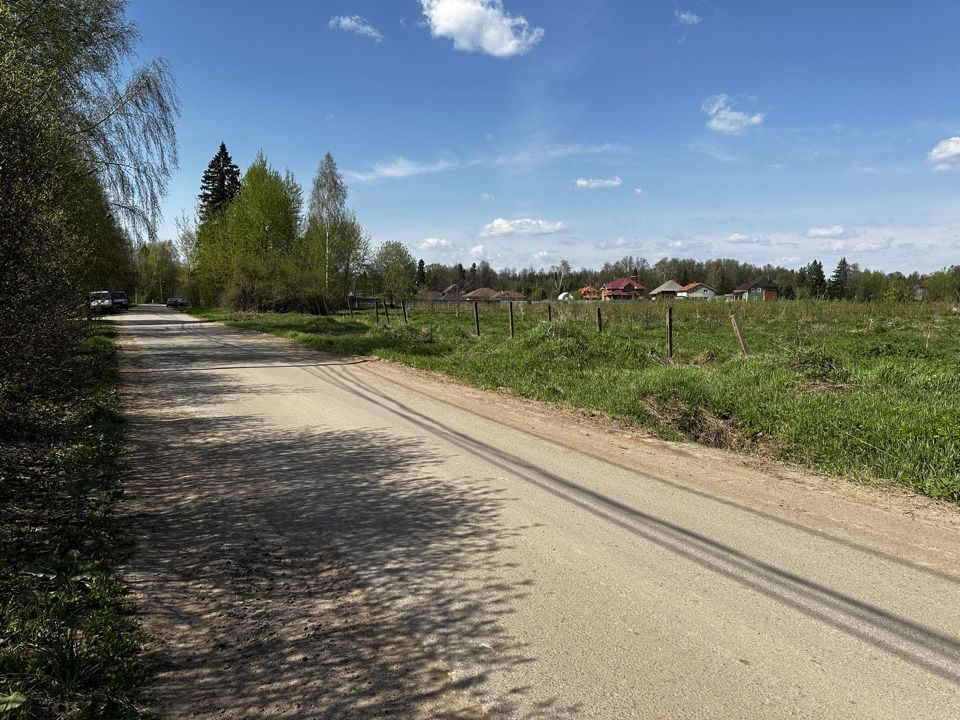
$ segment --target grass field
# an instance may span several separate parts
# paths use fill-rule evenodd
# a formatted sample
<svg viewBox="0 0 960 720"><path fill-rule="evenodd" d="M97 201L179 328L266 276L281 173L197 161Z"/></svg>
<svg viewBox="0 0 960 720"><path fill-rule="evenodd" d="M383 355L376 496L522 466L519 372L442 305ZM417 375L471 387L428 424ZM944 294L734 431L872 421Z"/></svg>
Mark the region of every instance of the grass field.
<svg viewBox="0 0 960 720"><path fill-rule="evenodd" d="M689 439L792 461L826 472L869 481L893 481L938 498L960 502L960 315L948 306L926 304L854 304L811 301L764 303L677 302L674 307L674 361L665 361L665 306L654 303L603 304L603 333L596 329L596 305L552 303L553 323L548 323L544 303L515 307L515 337L510 340L507 306L486 307L481 310L481 336L476 338L471 304L439 311L424 304L409 305L409 324L404 324L399 310L391 310L390 325L375 324L372 310L349 316L324 317L296 314L238 315L211 309L194 311L200 316L301 341L320 349L344 354L373 354L421 368L441 371L477 385L598 410L647 425L663 437ZM740 319L751 354L741 358L729 317L734 310Z"/></svg>
<svg viewBox="0 0 960 720"><path fill-rule="evenodd" d="M138 718L132 699L145 674L138 656L141 638L122 586L110 573L127 548L126 536L111 515L111 506L120 493L121 470L118 460L123 431L117 395L117 370L111 325L97 321L70 365L59 373L57 395L24 402L20 424L9 424L0 431L0 613L0 718Z"/></svg>

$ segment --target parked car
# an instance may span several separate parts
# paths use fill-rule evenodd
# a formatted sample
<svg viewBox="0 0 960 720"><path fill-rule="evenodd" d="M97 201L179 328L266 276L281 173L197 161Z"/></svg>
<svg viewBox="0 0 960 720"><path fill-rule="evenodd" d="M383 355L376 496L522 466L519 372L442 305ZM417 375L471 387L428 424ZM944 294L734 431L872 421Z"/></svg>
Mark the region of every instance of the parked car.
<svg viewBox="0 0 960 720"><path fill-rule="evenodd" d="M113 312L114 308L111 292L105 291L94 291L89 294L88 307L91 313L96 314L101 314Z"/></svg>
<svg viewBox="0 0 960 720"><path fill-rule="evenodd" d="M178 297L171 297L166 300L166 307L179 308L185 307L190 304L188 300Z"/></svg>
<svg viewBox="0 0 960 720"><path fill-rule="evenodd" d="M112 291L111 296L114 310L128 310L129 306L128 299L124 291Z"/></svg>

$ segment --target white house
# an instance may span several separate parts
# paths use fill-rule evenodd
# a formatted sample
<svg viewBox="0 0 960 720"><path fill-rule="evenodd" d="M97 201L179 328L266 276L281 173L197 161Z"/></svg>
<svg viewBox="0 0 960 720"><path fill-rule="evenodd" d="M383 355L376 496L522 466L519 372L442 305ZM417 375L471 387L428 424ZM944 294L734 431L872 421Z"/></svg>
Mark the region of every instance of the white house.
<svg viewBox="0 0 960 720"><path fill-rule="evenodd" d="M695 300L708 300L713 299L716 295L715 289L701 282L694 282L681 287L677 292L677 297Z"/></svg>

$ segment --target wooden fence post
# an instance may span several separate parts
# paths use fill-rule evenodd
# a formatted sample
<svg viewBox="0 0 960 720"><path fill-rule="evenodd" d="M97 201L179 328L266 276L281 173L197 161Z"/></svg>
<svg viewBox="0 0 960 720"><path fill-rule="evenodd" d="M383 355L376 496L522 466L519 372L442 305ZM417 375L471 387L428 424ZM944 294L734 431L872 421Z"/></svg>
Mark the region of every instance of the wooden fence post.
<svg viewBox="0 0 960 720"><path fill-rule="evenodd" d="M672 306L668 306L666 309L666 351L668 359L672 359L673 353L673 321Z"/></svg>
<svg viewBox="0 0 960 720"><path fill-rule="evenodd" d="M743 333L738 320L735 314L731 314L730 319L738 341L742 356L749 356L749 351L745 341Z"/></svg>
<svg viewBox="0 0 960 720"><path fill-rule="evenodd" d="M473 304L475 324L476 334L478 338L480 335L480 324L478 306L478 301L474 301Z"/></svg>
<svg viewBox="0 0 960 720"><path fill-rule="evenodd" d="M349 295L347 299L348 301L348 309L350 317L353 318L354 313L353 312L352 304L350 296Z"/></svg>
<svg viewBox="0 0 960 720"><path fill-rule="evenodd" d="M404 324L408 324L408 315L405 300L401 300L401 307L403 316L403 320Z"/></svg>
<svg viewBox="0 0 960 720"><path fill-rule="evenodd" d="M388 326L390 325L390 321L387 303L384 299L383 301L383 305L386 325Z"/></svg>
<svg viewBox="0 0 960 720"><path fill-rule="evenodd" d="M548 323L552 323L552 307L550 303L547 303L547 315Z"/></svg>
<svg viewBox="0 0 960 720"><path fill-rule="evenodd" d="M375 323L379 325L379 299L375 299Z"/></svg>
<svg viewBox="0 0 960 720"><path fill-rule="evenodd" d="M510 336L512 340L514 337L514 332L515 328L514 323L514 316L513 301L509 301L509 318Z"/></svg>
<svg viewBox="0 0 960 720"><path fill-rule="evenodd" d="M596 312L596 320L597 328L598 332L602 332L603 327L602 320L601 308L598 304Z"/></svg>

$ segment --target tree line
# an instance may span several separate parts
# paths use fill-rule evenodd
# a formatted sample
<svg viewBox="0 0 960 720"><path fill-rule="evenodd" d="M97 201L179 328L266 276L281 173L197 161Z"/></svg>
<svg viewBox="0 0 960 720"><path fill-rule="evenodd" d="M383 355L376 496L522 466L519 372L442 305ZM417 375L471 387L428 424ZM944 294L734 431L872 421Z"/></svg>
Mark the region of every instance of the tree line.
<svg viewBox="0 0 960 720"><path fill-rule="evenodd" d="M563 261L549 268L495 269L485 259L466 268L463 264L418 263L416 284L418 288L441 292L454 285L466 292L482 287L520 292L530 300L554 298L563 291L575 294L581 288L588 286L599 289L603 283L619 277L635 276L649 291L671 279L682 284L704 282L721 294L730 293L737 286L760 277L768 278L779 286L784 296L790 299L819 298L863 301L878 300L906 301L917 297L918 282L923 284L923 299L960 301L960 265L952 266L926 276L914 272L908 275L898 272L886 273L863 268L842 258L828 278L821 262L817 259L796 270L769 264L760 266L728 258L701 260L689 258L662 258L652 264L645 258L628 255L614 262L608 262L598 269L583 268L573 269L568 261Z"/></svg>
<svg viewBox="0 0 960 720"><path fill-rule="evenodd" d="M159 201L177 161L174 124L179 108L172 77L164 60L153 60L140 65L134 53L139 31L125 17L123 0L24 0L0 3L0 339L0 425L11 431L28 416L22 409L35 404L66 381L73 351L85 331L86 295L92 289L129 287L136 279L135 241L153 237L160 212Z"/></svg>
<svg viewBox="0 0 960 720"><path fill-rule="evenodd" d="M196 302L254 311L303 310L322 314L344 306L356 294L379 294L391 299L409 296L415 291L416 263L403 243L387 241L374 250L354 211L347 206L348 190L331 153L326 153L318 167L304 205L304 193L291 171L275 170L261 151L242 175L222 142L201 178L196 217L181 219L177 242L155 243L142 249L141 275L147 295L154 293L165 277L169 289L177 288Z"/></svg>

